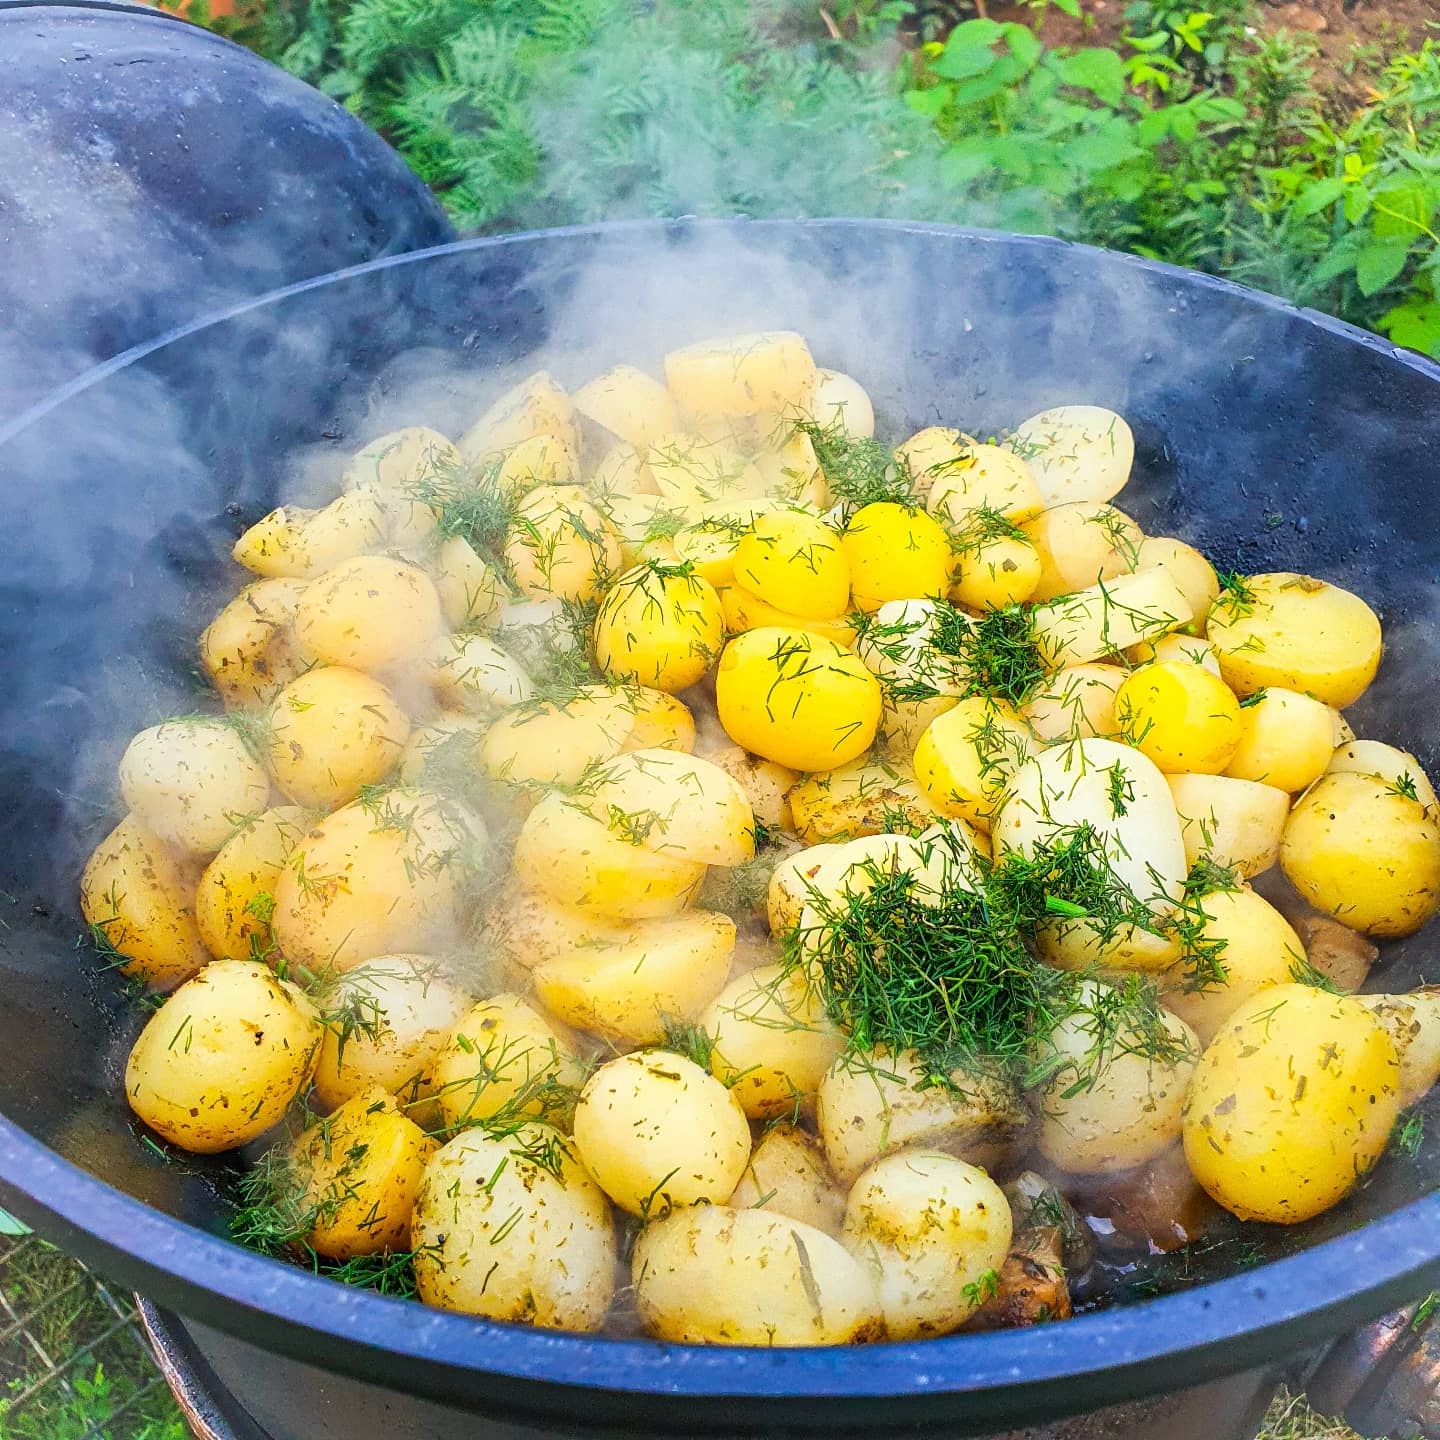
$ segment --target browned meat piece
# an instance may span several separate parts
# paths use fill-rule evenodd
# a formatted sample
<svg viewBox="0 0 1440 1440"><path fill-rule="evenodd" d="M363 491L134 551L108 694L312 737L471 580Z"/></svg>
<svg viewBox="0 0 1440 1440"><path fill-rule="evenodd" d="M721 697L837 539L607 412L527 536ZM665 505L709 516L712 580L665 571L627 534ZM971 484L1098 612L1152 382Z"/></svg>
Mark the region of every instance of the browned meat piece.
<svg viewBox="0 0 1440 1440"><path fill-rule="evenodd" d="M1131 1170L1096 1176L1068 1177L1061 1185L1070 1201L1087 1223L1103 1247L1166 1253L1199 1240L1224 1213L1196 1184L1178 1144L1154 1160Z"/></svg>
<svg viewBox="0 0 1440 1440"><path fill-rule="evenodd" d="M1378 948L1363 935L1345 926L1330 916L1311 914L1293 918L1291 922L1305 947L1310 964L1344 991L1355 991L1363 984L1378 956Z"/></svg>
<svg viewBox="0 0 1440 1440"><path fill-rule="evenodd" d="M971 1319L966 1328L981 1329L1015 1328L1071 1317L1071 1303L1062 1256L1064 1240L1059 1226L1038 1226L1018 1233L999 1274L998 1291Z"/></svg>

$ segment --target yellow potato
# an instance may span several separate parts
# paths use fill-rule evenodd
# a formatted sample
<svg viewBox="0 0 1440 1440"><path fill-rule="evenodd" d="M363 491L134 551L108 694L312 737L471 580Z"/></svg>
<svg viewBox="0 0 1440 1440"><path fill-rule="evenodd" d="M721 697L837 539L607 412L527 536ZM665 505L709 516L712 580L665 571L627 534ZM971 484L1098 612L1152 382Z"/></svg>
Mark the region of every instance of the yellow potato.
<svg viewBox="0 0 1440 1440"><path fill-rule="evenodd" d="M633 366L620 363L574 391L572 401L576 412L638 450L643 450L657 437L680 429L681 419L675 400L663 384Z"/></svg>
<svg viewBox="0 0 1440 1440"><path fill-rule="evenodd" d="M573 454L578 453L578 438L572 401L548 372L540 371L527 377L501 395L461 438L458 448L466 462L488 461L533 437L552 437Z"/></svg>
<svg viewBox="0 0 1440 1440"><path fill-rule="evenodd" d="M926 800L942 815L959 817L987 833L1010 778L1035 749L1030 733L1014 710L1004 702L980 694L960 701L932 722L917 744L914 759L916 781Z"/></svg>
<svg viewBox="0 0 1440 1440"><path fill-rule="evenodd" d="M654 1220L677 1208L694 1205L723 1206L730 1199L748 1162L751 1136L745 1114L730 1090L690 1060L665 1050L639 1050L612 1060L598 1068L584 1087L574 1117L575 1148L587 1171L618 1206L630 1213Z"/></svg>
<svg viewBox="0 0 1440 1440"><path fill-rule="evenodd" d="M1395 937L1415 933L1440 907L1440 824L1418 799L1374 776L1340 772L1327 774L1297 801L1286 823L1279 859L1286 876L1307 901L1353 928L1374 936Z"/></svg>
<svg viewBox="0 0 1440 1440"><path fill-rule="evenodd" d="M1134 568L1139 569L1158 566L1167 571L1185 595L1192 612L1192 625L1202 631L1210 608L1220 593L1219 581L1214 568L1201 552L1175 537L1146 537L1140 543Z"/></svg>
<svg viewBox="0 0 1440 1440"><path fill-rule="evenodd" d="M569 1104L560 1087L577 1087L584 1075L574 1051L548 1021L522 998L512 994L501 994L475 1004L459 1021L434 1056L431 1068L431 1083L447 1128L455 1129L500 1117L507 1123L522 1114L545 1118L564 1113Z"/></svg>
<svg viewBox="0 0 1440 1440"><path fill-rule="evenodd" d="M570 1141L548 1125L524 1124L512 1135L491 1135L474 1128L451 1139L430 1159L413 1211L411 1231L417 1294L424 1303L492 1319L576 1331L598 1331L606 1316L614 1290L616 1255L611 1207L573 1156Z"/></svg>
<svg viewBox="0 0 1440 1440"><path fill-rule="evenodd" d="M344 666L361 671L386 671L421 658L442 628L441 605L433 583L421 569L381 556L363 556L340 564L314 581L299 598L295 620L295 634L302 654L315 663Z"/></svg>
<svg viewBox="0 0 1440 1440"><path fill-rule="evenodd" d="M701 678L722 651L724 623L719 596L708 582L680 567L646 563L622 572L609 584L596 617L594 632L596 664L614 679L629 680L671 693L688 688Z"/></svg>
<svg viewBox="0 0 1440 1440"><path fill-rule="evenodd" d="M777 608L736 582L725 588L721 593L725 629L734 634L760 629L781 629L789 631L802 631L844 649L854 648L856 641L856 632L850 615L833 620L816 620L790 614Z"/></svg>
<svg viewBox="0 0 1440 1440"><path fill-rule="evenodd" d="M428 723L414 727L402 753L396 775L402 784L413 787L425 785L429 776L429 788L441 788L436 783L453 774L468 777L479 772L479 746L487 730L487 723L482 717L457 711L442 710Z"/></svg>
<svg viewBox="0 0 1440 1440"><path fill-rule="evenodd" d="M1042 412L1017 425L1009 444L1028 460L1047 506L1069 501L1106 501L1119 492L1128 481L1134 457L1134 439L1128 423L1112 410L1090 405L1062 405Z"/></svg>
<svg viewBox="0 0 1440 1440"><path fill-rule="evenodd" d="M499 577L462 536L448 537L441 545L437 554L434 584L446 622L452 630L473 627L484 628L497 619L505 604L504 585Z"/></svg>
<svg viewBox="0 0 1440 1440"><path fill-rule="evenodd" d="M367 489L344 494L319 511L292 506L278 508L245 531L232 548L233 559L246 568L264 577L311 578L341 562L382 549L386 541L387 516L379 497Z"/></svg>
<svg viewBox="0 0 1440 1440"><path fill-rule="evenodd" d="M923 792L908 765L863 759L837 769L809 775L790 790L789 801L796 834L808 846L826 841L851 839L884 831L898 814L910 824L924 826L938 818L939 813Z"/></svg>
<svg viewBox="0 0 1440 1440"><path fill-rule="evenodd" d="M576 910L541 894L520 890L505 896L487 911L484 933L497 958L520 974L548 961L570 957L575 953L625 942L631 931L626 922L605 920Z"/></svg>
<svg viewBox="0 0 1440 1440"><path fill-rule="evenodd" d="M646 453L646 467L662 499L673 509L691 519L700 519L706 506L719 502L729 504L761 501L769 490L761 470L734 445L684 431L655 437Z"/></svg>
<svg viewBox="0 0 1440 1440"><path fill-rule="evenodd" d="M377 494L387 515L389 539L397 546L410 550L424 544L435 533L437 514L428 501L460 477L462 463L460 454L446 437L427 427L408 427L374 439L353 456L343 472L342 482L346 490L370 490Z"/></svg>
<svg viewBox="0 0 1440 1440"><path fill-rule="evenodd" d="M1155 661L1134 671L1121 686L1114 699L1120 732L1165 773L1219 773L1224 771L1240 745L1244 733L1239 702L1223 681L1201 666L1185 661Z"/></svg>
<svg viewBox="0 0 1440 1440"><path fill-rule="evenodd" d="M798 1220L827 1234L839 1237L846 1200L835 1183L818 1140L795 1125L779 1122L768 1125L754 1149L747 1168L730 1202L733 1206L759 1209L770 1215Z"/></svg>
<svg viewBox="0 0 1440 1440"><path fill-rule="evenodd" d="M1039 1150L1053 1165L1074 1174L1096 1174L1133 1168L1170 1149L1181 1136L1181 1108L1201 1050L1196 1035L1180 1017L1157 1010L1147 1023L1116 1007L1122 997L1109 986L1085 979L1080 984L1076 1012L1063 1019L1036 1048L1036 1062L1050 1073L1037 1095L1041 1115Z"/></svg>
<svg viewBox="0 0 1440 1440"><path fill-rule="evenodd" d="M514 855L515 874L523 885L590 916L611 919L640 919L674 914L687 907L704 877L706 865L652 852L596 819L565 795L553 794L543 798L527 816L516 843Z"/></svg>
<svg viewBox="0 0 1440 1440"><path fill-rule="evenodd" d="M938 1151L991 1168L1022 1148L1033 1118L1010 1081L998 1074L972 1074L956 1071L950 1085L933 1083L921 1058L912 1050L891 1057L882 1051L868 1057L843 1056L836 1061L820 1085L817 1108L818 1130L832 1169L841 1185L851 1185L865 1168L882 1156L915 1148Z"/></svg>
<svg viewBox="0 0 1440 1440"><path fill-rule="evenodd" d="M751 755L736 745L725 745L708 753L707 758L733 778L744 793L756 820L773 830L792 830L793 819L788 795L800 779L798 772L769 760Z"/></svg>
<svg viewBox="0 0 1440 1440"><path fill-rule="evenodd" d="M242 823L268 806L270 780L233 723L217 716L167 721L137 733L123 754L119 768L120 791L129 809L161 838L194 855L213 855Z"/></svg>
<svg viewBox="0 0 1440 1440"><path fill-rule="evenodd" d="M797 926L805 906L814 899L823 899L832 906L841 906L846 895L865 893L874 882L869 870L893 866L900 837L875 834L851 842L814 845L782 860L771 873L767 896L767 915L772 934L780 938Z"/></svg>
<svg viewBox="0 0 1440 1440"><path fill-rule="evenodd" d="M1200 666L1217 678L1222 678L1217 651L1209 641L1180 631L1162 636L1152 641L1144 641L1126 650L1126 657L1138 666L1156 662L1182 662Z"/></svg>
<svg viewBox="0 0 1440 1440"><path fill-rule="evenodd" d="M1038 515L1045 506L1028 463L1015 452L999 445L972 443L962 445L954 457L934 471L927 498L927 509L956 528L963 528L970 514L983 506L1018 526Z"/></svg>
<svg viewBox="0 0 1440 1440"><path fill-rule="evenodd" d="M1325 704L1343 708L1353 703L1372 682L1380 661L1382 646L1380 621L1363 599L1326 582L1290 572L1248 576L1241 588L1228 590L1210 609L1206 633L1218 650L1224 679L1242 697L1272 685L1311 695Z"/></svg>
<svg viewBox="0 0 1440 1440"><path fill-rule="evenodd" d="M351 802L312 826L294 847L276 886L271 930L284 956L294 964L344 971L380 955L428 950L454 938L462 885L485 834L478 821L432 793L395 789L372 801Z"/></svg>
<svg viewBox="0 0 1440 1440"><path fill-rule="evenodd" d="M1426 987L1413 993L1390 995L1360 995L1354 996L1385 1029L1395 1047L1399 1063L1399 1093L1402 1106L1414 1105L1425 1097L1440 1078L1440 987Z"/></svg>
<svg viewBox="0 0 1440 1440"><path fill-rule="evenodd" d="M595 599L610 575L620 567L620 542L582 487L553 485L535 487L518 503L506 538L504 556L522 593L539 598L552 596L581 603Z"/></svg>
<svg viewBox="0 0 1440 1440"><path fill-rule="evenodd" d="M431 680L443 703L480 714L491 715L532 698L533 687L528 675L513 657L492 640L470 632L460 632L437 639L431 652Z"/></svg>
<svg viewBox="0 0 1440 1440"><path fill-rule="evenodd" d="M1021 716L1041 740L1050 741L1114 736L1119 728L1115 711L1115 697L1127 674L1119 665L1087 663L1057 669L1020 709Z"/></svg>
<svg viewBox="0 0 1440 1440"><path fill-rule="evenodd" d="M1222 866L1236 869L1243 878L1252 878L1271 868L1279 860L1281 840L1291 800L1287 793L1260 782L1200 774L1173 774L1166 777L1181 823L1187 866L1192 866L1203 856Z"/></svg>
<svg viewBox="0 0 1440 1440"><path fill-rule="evenodd" d="M564 701L534 701L513 707L491 723L480 746L479 759L486 772L499 781L535 786L574 785L593 766L619 755L632 724L622 691L594 686Z"/></svg>
<svg viewBox="0 0 1440 1440"><path fill-rule="evenodd" d="M667 387L683 410L695 416L744 417L760 414L807 413L818 372L804 338L795 332L779 331L738 335L698 342L669 352L663 360Z"/></svg>
<svg viewBox="0 0 1440 1440"><path fill-rule="evenodd" d="M947 1154L916 1150L879 1159L856 1180L847 1201L842 1239L851 1253L878 1273L880 1298L888 1339L901 1340L946 1334L958 1328L989 1296L981 1278L1000 1270L1010 1250L1013 1217L1004 1193L985 1171Z"/></svg>
<svg viewBox="0 0 1440 1440"><path fill-rule="evenodd" d="M729 1086L748 1116L766 1121L812 1104L820 1082L844 1045L841 1033L826 1017L819 995L812 989L801 970L768 964L737 978L718 995L700 1017L699 1024L712 1041L711 1072Z"/></svg>
<svg viewBox="0 0 1440 1440"><path fill-rule="evenodd" d="M819 369L810 400L810 412L817 424L824 428L836 427L846 435L861 439L873 437L875 425L873 406L867 391L851 376L834 370Z"/></svg>
<svg viewBox="0 0 1440 1440"><path fill-rule="evenodd" d="M748 527L746 522L722 516L700 519L676 532L672 539L675 555L679 564L691 567L693 573L719 589L734 583L735 554Z"/></svg>
<svg viewBox="0 0 1440 1440"><path fill-rule="evenodd" d="M306 672L279 692L269 711L268 758L277 786L295 803L313 808L331 808L353 799L363 787L381 782L395 767L411 734L408 719L384 685L370 676L346 667L328 666Z"/></svg>
<svg viewBox="0 0 1440 1440"><path fill-rule="evenodd" d="M1043 566L1038 552L1027 536L1005 532L986 534L987 529L994 529L992 522L986 521L957 533L954 541L957 560L955 578L948 595L952 602L980 612L1030 601L1042 578Z"/></svg>
<svg viewBox="0 0 1440 1440"><path fill-rule="evenodd" d="M1227 776L1259 782L1292 793L1304 790L1325 772L1333 752L1333 723L1330 708L1312 697L1276 687L1255 694L1239 712L1241 739L1224 772Z"/></svg>
<svg viewBox="0 0 1440 1440"><path fill-rule="evenodd" d="M100 948L123 958L120 970L158 990L171 989L198 971L211 957L197 927L194 910L198 863L161 839L134 814L129 814L101 841L84 866L80 882L81 911Z"/></svg>
<svg viewBox="0 0 1440 1440"><path fill-rule="evenodd" d="M871 1273L829 1235L798 1220L757 1210L714 1205L680 1211L647 1227L636 1242L632 1265L637 1309L647 1332L659 1339L692 1344L780 1346L841 1345L882 1339L884 1325Z"/></svg>
<svg viewBox="0 0 1440 1440"><path fill-rule="evenodd" d="M377 1087L360 1094L304 1131L295 1141L288 1156L298 1194L295 1204L307 1223L304 1241L319 1256L341 1262L355 1257L409 1249L410 1217L429 1160L437 1144L397 1108L393 1097Z"/></svg>
<svg viewBox="0 0 1440 1440"><path fill-rule="evenodd" d="M695 749L696 728L694 718L684 702L664 691L635 684L627 684L620 687L624 709L630 720L630 729L623 747L624 751L663 748L690 753Z"/></svg>
<svg viewBox="0 0 1440 1440"><path fill-rule="evenodd" d="M1355 773L1379 778L1387 785L1407 794L1413 788L1416 800L1430 810L1437 805L1436 795L1430 780L1414 755L1398 748L1374 741L1358 740L1352 737L1335 748L1328 760L1326 770L1330 773Z"/></svg>
<svg viewBox="0 0 1440 1440"><path fill-rule="evenodd" d="M1040 577L1031 595L1037 602L1072 593L1135 570L1144 533L1129 516L1109 505L1073 502L1042 511L1021 527L1040 560Z"/></svg>
<svg viewBox="0 0 1440 1440"><path fill-rule="evenodd" d="M434 958L413 954L381 955L346 972L319 997L327 1024L314 1077L315 1094L323 1106L333 1109L374 1086L397 1097L405 1113L428 1130L439 1123L438 1107L434 1103L434 1059L472 1003L469 995L441 974Z"/></svg>
<svg viewBox="0 0 1440 1440"><path fill-rule="evenodd" d="M569 432L548 431L526 437L498 454L491 454L482 464L480 479L482 486L494 489L506 502L513 503L537 488L552 486L571 487L579 481L578 456Z"/></svg>
<svg viewBox="0 0 1440 1440"><path fill-rule="evenodd" d="M667 1022L692 1022L721 991L729 975L736 934L734 922L724 915L703 911L690 911L670 917L635 923L613 941L593 942L533 965L531 976L536 997L563 1022L620 1044L645 1045L664 1041Z"/></svg>
<svg viewBox="0 0 1440 1440"><path fill-rule="evenodd" d="M632 541L632 532L628 526L621 523L613 508L615 500L660 498L658 489L641 454L631 445L621 443L613 446L598 461L588 482L598 501L617 526L623 546ZM626 563L634 563L627 551Z"/></svg>
<svg viewBox="0 0 1440 1440"><path fill-rule="evenodd" d="M1091 662L1124 651L1142 641L1155 640L1189 623L1192 613L1183 591L1164 568L1153 566L1036 606L1032 613L1038 650L1045 663L1053 667L1072 666Z"/></svg>
<svg viewBox="0 0 1440 1440"><path fill-rule="evenodd" d="M758 516L738 543L735 554L734 579L777 609L809 619L832 620L841 617L848 609L850 590L849 567L838 535L821 520L798 511L779 511Z"/></svg>
<svg viewBox="0 0 1440 1440"><path fill-rule="evenodd" d="M1183 967L1163 978L1165 1006L1187 1023L1204 1044L1208 1044L1237 1007L1263 988L1291 982L1307 957L1302 941L1278 910L1248 887L1205 894L1195 902L1201 921L1197 939L1202 948L1220 944L1216 957L1225 972L1222 982L1199 989L1187 989Z"/></svg>
<svg viewBox="0 0 1440 1440"><path fill-rule="evenodd" d="M1220 1204L1241 1218L1284 1224L1297 1223L1324 1212L1348 1194L1383 1152L1400 1109L1399 1064L1395 1047L1383 1027L1357 999L1332 995L1306 985L1288 984L1264 989L1232 1013L1199 1062L1184 1109L1185 1154L1196 1180Z"/></svg>
<svg viewBox="0 0 1440 1440"><path fill-rule="evenodd" d="M775 448L763 450L754 457L754 464L770 494L790 503L813 506L818 512L828 509L832 501L831 492L810 436L804 433L789 433Z"/></svg>
<svg viewBox="0 0 1440 1440"><path fill-rule="evenodd" d="M1080 969L1096 964L1122 969L1159 970L1176 960L1179 948L1161 928L1182 896L1188 868L1179 820L1165 777L1147 758L1129 746L1099 738L1080 740L1041 751L1017 770L1005 793L991 832L997 859L1011 851L1032 859L1043 847L1071 844L1079 826L1094 837L1095 861L1102 857L1113 882L1126 890L1153 919L1153 924L1099 925L1083 917L1061 919L1042 927L1037 938L1044 957L1065 968Z"/></svg>
<svg viewBox="0 0 1440 1440"><path fill-rule="evenodd" d="M849 566L854 608L867 612L875 612L888 601L925 598L944 599L949 592L955 559L945 530L927 512L884 500L866 505L851 515L841 538L842 551Z"/></svg>
<svg viewBox="0 0 1440 1440"><path fill-rule="evenodd" d="M150 1018L131 1051L126 1065L125 1087L130 1106L143 1122L167 1141L194 1153L218 1153L252 1141L278 1123L310 1078L320 1046L321 1029L312 1004L297 987L276 977L265 965L247 961L220 960L210 964L178 988Z"/></svg>
<svg viewBox="0 0 1440 1440"><path fill-rule="evenodd" d="M968 448L976 443L974 437L952 427L930 426L919 430L895 448L895 462L897 469L909 479L913 493L923 502L928 503L933 487L961 462Z"/></svg>
<svg viewBox="0 0 1440 1440"><path fill-rule="evenodd" d="M859 659L835 645L806 632L767 627L746 632L726 645L716 676L716 696L720 719L729 736L746 750L802 772L839 768L862 755L874 740L881 712L880 684Z"/></svg>
<svg viewBox="0 0 1440 1440"><path fill-rule="evenodd" d="M1332 706L1331 710L1333 726L1334 743L1337 748L1344 746L1357 738L1352 726L1340 710Z"/></svg>
<svg viewBox="0 0 1440 1440"><path fill-rule="evenodd" d="M271 948L270 914L274 901L274 889L289 853L306 827L306 812L298 806L281 806L261 813L233 835L204 870L195 897L195 922L208 950L216 959L264 959Z"/></svg>
<svg viewBox="0 0 1440 1440"><path fill-rule="evenodd" d="M229 708L246 708L266 703L282 686L301 672L304 666L297 652L293 626L296 606L307 582L288 578L262 579L244 589L219 612L200 638L200 662Z"/></svg>
<svg viewBox="0 0 1440 1440"><path fill-rule="evenodd" d="M661 748L631 751L593 769L569 797L570 802L623 838L656 855L671 859L723 866L738 865L754 856L754 815L745 792L733 777L705 758Z"/></svg>

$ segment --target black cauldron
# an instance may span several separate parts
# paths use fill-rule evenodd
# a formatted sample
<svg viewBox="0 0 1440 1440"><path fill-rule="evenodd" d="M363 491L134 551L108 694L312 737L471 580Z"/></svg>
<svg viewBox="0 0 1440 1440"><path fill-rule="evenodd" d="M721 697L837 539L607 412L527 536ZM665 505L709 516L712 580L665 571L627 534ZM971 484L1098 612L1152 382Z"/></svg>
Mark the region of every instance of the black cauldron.
<svg viewBox="0 0 1440 1440"><path fill-rule="evenodd" d="M0 653L4 653L0 941L0 1202L99 1268L189 1319L197 1346L274 1437L405 1436L483 1434L976 1434L1180 1389L1296 1354L1440 1281L1439 1125L1413 1160L1391 1157L1350 1201L1306 1227L1252 1231L1262 1262L1239 1270L1222 1247L1171 1275L1173 1292L1033 1329L840 1350L722 1350L586 1337L492 1324L357 1292L241 1250L223 1238L226 1161L165 1162L139 1143L117 1077L138 1020L77 938L77 868L114 811L113 764L128 734L187 707L195 635L236 576L227 552L234 535L293 485L336 485L341 459L372 433L405 420L457 431L507 376L546 360L565 381L622 358L652 367L666 346L707 333L764 326L801 328L821 358L867 383L887 434L942 420L986 434L1054 402L1095 402L1124 412L1138 434L1136 477L1121 501L1148 532L1181 534L1229 568L1311 570L1358 590L1383 612L1389 648L1377 685L1353 713L1359 734L1398 741L1440 770L1440 711L1431 694L1440 648L1440 369L1371 335L1221 281L1060 242L919 225L823 221L642 224L481 240L362 266L246 304L111 361L0 430L0 507L8 556L0 574ZM1399 990L1440 975L1426 934L1389 947L1375 986Z"/></svg>

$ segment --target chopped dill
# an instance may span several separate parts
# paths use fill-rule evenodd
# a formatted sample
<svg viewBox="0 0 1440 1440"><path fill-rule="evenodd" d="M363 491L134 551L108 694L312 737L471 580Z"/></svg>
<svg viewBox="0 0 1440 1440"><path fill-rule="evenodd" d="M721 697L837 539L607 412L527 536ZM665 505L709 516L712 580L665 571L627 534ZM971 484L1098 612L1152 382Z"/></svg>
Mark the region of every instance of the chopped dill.
<svg viewBox="0 0 1440 1440"><path fill-rule="evenodd" d="M969 694L993 696L1015 706L1024 705L1040 686L1046 674L1030 611L1022 605L1011 605L987 612L983 617L972 622L957 612L950 612L966 623L938 624L932 642L938 651L956 657L967 672Z"/></svg>
<svg viewBox="0 0 1440 1440"><path fill-rule="evenodd" d="M1419 798L1416 781L1407 769L1395 778L1393 782L1386 787L1386 793L1392 794L1418 802Z"/></svg>
<svg viewBox="0 0 1440 1440"><path fill-rule="evenodd" d="M1313 987L1335 995L1344 995L1348 993L1329 976L1315 966L1304 954L1292 957L1289 972L1291 980L1296 983Z"/></svg>
<svg viewBox="0 0 1440 1440"><path fill-rule="evenodd" d="M1394 1152L1406 1158L1413 1159L1418 1156L1424 1139L1425 1129L1425 1117L1417 1106L1403 1111L1397 1120L1391 1134L1390 1147Z"/></svg>
<svg viewBox="0 0 1440 1440"><path fill-rule="evenodd" d="M838 418L827 424L806 420L795 423L795 432L809 438L834 500L849 512L877 502L891 502L913 507L917 503L912 477L901 467L896 465L893 451L871 438L856 437L845 430L842 420Z"/></svg>

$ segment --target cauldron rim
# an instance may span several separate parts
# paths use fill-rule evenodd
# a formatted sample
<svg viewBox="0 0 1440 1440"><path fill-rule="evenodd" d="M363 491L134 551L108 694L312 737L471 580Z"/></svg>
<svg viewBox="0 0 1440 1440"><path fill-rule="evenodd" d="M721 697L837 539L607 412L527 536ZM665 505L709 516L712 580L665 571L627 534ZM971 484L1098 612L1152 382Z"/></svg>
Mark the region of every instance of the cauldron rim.
<svg viewBox="0 0 1440 1440"><path fill-rule="evenodd" d="M152 1208L65 1160L8 1119L0 1116L0 1200L57 1243L177 1311L255 1344L347 1375L443 1400L484 1400L498 1409L604 1417L611 1396L610 1418L641 1423L638 1401L710 1397L764 1405L776 1424L828 1429L838 1401L852 1418L868 1401L906 1400L905 1412L877 1411L898 1422L927 1411L1012 1421L1091 1408L1252 1368L1399 1304L1440 1279L1440 1192L1300 1253L1187 1291L1081 1315L1059 1325L870 1346L823 1349L712 1348L571 1334L491 1322L356 1290L255 1253ZM0 445L88 388L178 340L311 290L448 255L531 245L538 241L674 229L763 231L850 227L962 237L972 242L1095 254L1107 262L1167 276L1193 291L1226 293L1369 348L1440 383L1440 365L1341 321L1220 278L1055 239L940 224L838 219L630 221L466 240L353 266L226 307L114 357L76 378L0 428Z"/></svg>

